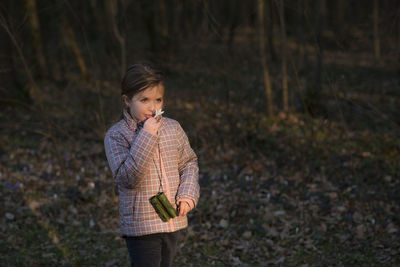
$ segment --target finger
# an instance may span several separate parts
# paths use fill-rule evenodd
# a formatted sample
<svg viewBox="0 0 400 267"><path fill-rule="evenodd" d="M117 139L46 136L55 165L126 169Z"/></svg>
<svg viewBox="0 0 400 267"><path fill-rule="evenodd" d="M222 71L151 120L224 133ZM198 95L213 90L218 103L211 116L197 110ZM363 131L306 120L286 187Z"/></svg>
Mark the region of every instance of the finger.
<svg viewBox="0 0 400 267"><path fill-rule="evenodd" d="M179 216L184 216L185 209L185 205L184 202L180 202L179 207Z"/></svg>
<svg viewBox="0 0 400 267"><path fill-rule="evenodd" d="M183 207L184 207L183 211L183 215L181 216L184 216L188 213L190 209L188 204L186 202L182 202L184 203Z"/></svg>
<svg viewBox="0 0 400 267"><path fill-rule="evenodd" d="M187 209L185 214L186 216L188 212L189 213L191 210L191 206L190 208L189 204L187 204Z"/></svg>
<svg viewBox="0 0 400 267"><path fill-rule="evenodd" d="M159 122L156 118L152 117L148 119L147 118L149 125L151 125L158 124Z"/></svg>
<svg viewBox="0 0 400 267"><path fill-rule="evenodd" d="M180 216L185 216L187 212L186 207L184 207L181 212Z"/></svg>
<svg viewBox="0 0 400 267"><path fill-rule="evenodd" d="M182 201L179 205L179 216L183 216L183 208Z"/></svg>

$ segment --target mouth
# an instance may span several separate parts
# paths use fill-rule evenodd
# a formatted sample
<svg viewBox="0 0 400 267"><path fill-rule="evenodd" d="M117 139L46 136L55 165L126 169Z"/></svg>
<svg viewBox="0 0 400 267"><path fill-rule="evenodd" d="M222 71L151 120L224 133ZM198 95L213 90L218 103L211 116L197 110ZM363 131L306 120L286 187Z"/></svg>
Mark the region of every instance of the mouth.
<svg viewBox="0 0 400 267"><path fill-rule="evenodd" d="M153 115L151 114L145 114L145 116L147 119L153 117Z"/></svg>

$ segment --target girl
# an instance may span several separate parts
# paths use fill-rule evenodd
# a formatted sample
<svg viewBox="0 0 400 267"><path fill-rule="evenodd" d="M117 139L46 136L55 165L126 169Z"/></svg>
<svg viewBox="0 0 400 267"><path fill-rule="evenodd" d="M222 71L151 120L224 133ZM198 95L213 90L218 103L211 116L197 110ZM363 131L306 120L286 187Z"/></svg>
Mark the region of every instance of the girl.
<svg viewBox="0 0 400 267"><path fill-rule="evenodd" d="M188 224L186 214L196 206L199 197L198 168L197 157L190 146L187 136L178 122L172 119L160 116L154 116L155 111L163 108L165 91L163 74L156 68L148 63L138 63L129 67L126 74L121 83L122 97L125 106L121 120L114 125L107 131L104 142L107 159L114 178L114 189L119 198L120 230L120 236L125 239L131 261L131 266L171 266L175 255L179 236ZM172 205L177 211L178 216L167 221L163 221L149 200L160 192L164 193Z"/></svg>

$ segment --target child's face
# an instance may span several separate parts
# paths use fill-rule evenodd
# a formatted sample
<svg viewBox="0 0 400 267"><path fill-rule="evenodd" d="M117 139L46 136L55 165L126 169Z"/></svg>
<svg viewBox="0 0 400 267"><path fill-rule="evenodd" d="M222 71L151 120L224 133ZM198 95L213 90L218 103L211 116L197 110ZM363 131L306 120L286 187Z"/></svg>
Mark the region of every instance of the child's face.
<svg viewBox="0 0 400 267"><path fill-rule="evenodd" d="M128 97L124 96L124 100L125 104L129 107L131 115L135 117L138 121L142 121L146 119L151 117L156 110L163 108L164 96L164 86L161 84L153 87L148 88L145 90L133 96L131 100L128 99Z"/></svg>

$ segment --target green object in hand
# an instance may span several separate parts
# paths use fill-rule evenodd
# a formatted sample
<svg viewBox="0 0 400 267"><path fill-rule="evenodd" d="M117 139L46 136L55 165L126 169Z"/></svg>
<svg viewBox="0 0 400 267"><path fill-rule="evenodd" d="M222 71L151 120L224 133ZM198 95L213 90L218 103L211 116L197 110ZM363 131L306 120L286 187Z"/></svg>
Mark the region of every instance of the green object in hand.
<svg viewBox="0 0 400 267"><path fill-rule="evenodd" d="M159 200L167 212L170 217L173 218L177 217L177 213L164 193L163 192L158 194L157 195L158 200Z"/></svg>
<svg viewBox="0 0 400 267"><path fill-rule="evenodd" d="M159 194L156 195L150 198L150 202L156 211L157 213L164 222L168 222L171 218L159 199L158 196Z"/></svg>
<svg viewBox="0 0 400 267"><path fill-rule="evenodd" d="M170 202L166 196L163 192L161 192L156 195L150 198L150 202L160 217L164 222L168 222L171 218L173 218L177 217L177 211L175 210Z"/></svg>

